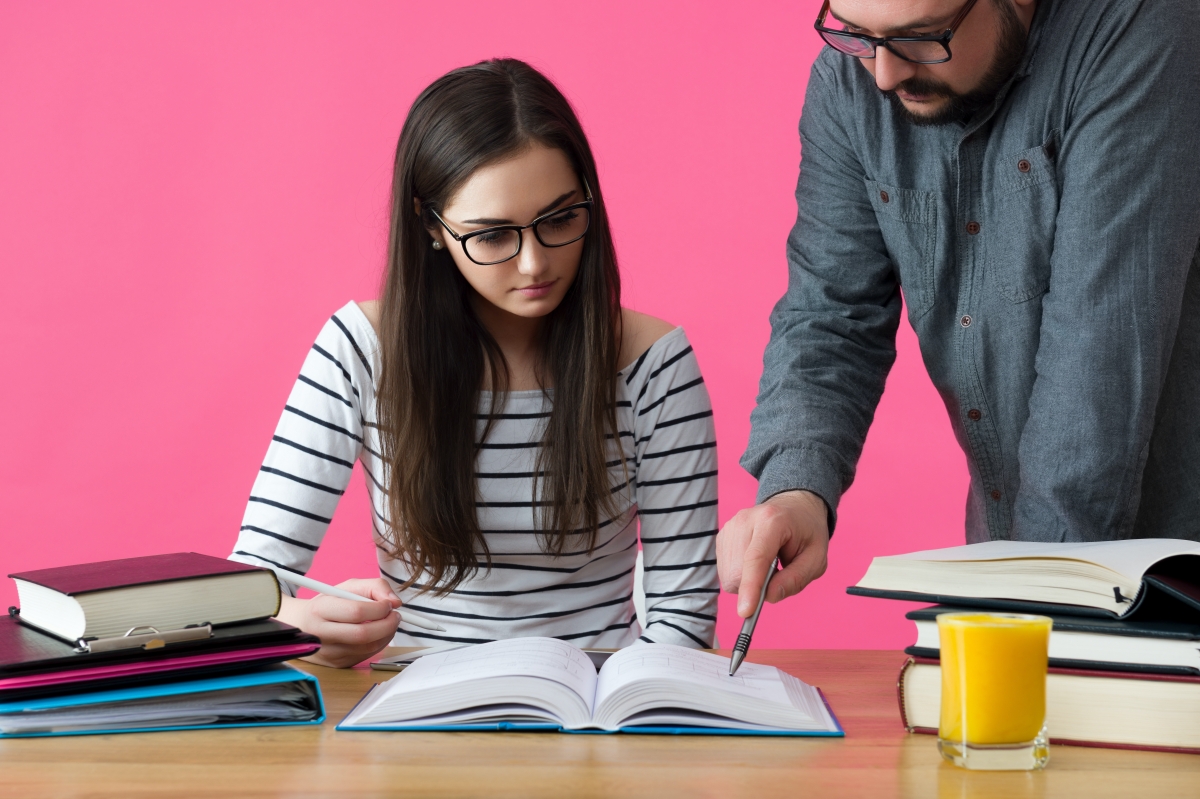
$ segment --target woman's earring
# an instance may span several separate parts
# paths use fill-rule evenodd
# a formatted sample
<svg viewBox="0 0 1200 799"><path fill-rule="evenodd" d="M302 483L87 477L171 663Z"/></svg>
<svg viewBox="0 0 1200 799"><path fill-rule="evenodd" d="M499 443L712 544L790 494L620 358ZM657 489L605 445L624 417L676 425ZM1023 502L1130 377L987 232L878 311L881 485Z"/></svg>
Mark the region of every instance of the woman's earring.
<svg viewBox="0 0 1200 799"><path fill-rule="evenodd" d="M442 243L438 240L434 239L432 243L433 249L437 250L441 250L443 247Z"/></svg>

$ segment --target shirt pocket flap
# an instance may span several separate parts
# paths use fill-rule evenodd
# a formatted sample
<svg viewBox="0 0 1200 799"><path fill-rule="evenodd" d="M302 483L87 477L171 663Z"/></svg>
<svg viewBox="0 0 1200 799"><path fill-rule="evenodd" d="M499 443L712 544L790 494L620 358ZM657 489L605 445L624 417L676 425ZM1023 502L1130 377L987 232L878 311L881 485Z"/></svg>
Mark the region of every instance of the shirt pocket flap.
<svg viewBox="0 0 1200 799"><path fill-rule="evenodd" d="M891 217L900 221L925 225L934 224L936 217L933 193L897 187L870 180L865 181L869 197L877 215Z"/></svg>
<svg viewBox="0 0 1200 799"><path fill-rule="evenodd" d="M1057 147L1057 133L1043 144L1002 157L996 167L996 187L1002 195L1024 190L1055 179L1055 158Z"/></svg>
<svg viewBox="0 0 1200 799"><path fill-rule="evenodd" d="M933 192L907 189L868 180L865 183L888 254L898 274L910 320L914 323L932 308L936 291L934 273L937 237L937 213L936 198Z"/></svg>

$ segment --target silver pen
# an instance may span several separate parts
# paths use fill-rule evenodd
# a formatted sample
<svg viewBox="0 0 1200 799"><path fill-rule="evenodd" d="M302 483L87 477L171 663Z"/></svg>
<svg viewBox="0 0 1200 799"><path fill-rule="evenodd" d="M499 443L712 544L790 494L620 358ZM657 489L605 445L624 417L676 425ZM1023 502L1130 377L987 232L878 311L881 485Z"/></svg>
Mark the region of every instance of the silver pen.
<svg viewBox="0 0 1200 799"><path fill-rule="evenodd" d="M732 652L729 676L733 676L743 661L747 653L756 624L762 609L770 580L773 575L779 567L779 561L776 557L764 581L754 614L745 620Z"/></svg>

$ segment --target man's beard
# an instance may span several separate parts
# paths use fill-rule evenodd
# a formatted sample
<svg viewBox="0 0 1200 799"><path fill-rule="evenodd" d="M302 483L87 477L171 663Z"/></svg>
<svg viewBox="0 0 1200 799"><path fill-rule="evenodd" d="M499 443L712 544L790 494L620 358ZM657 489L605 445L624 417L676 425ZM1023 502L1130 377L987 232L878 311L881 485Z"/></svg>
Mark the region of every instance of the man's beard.
<svg viewBox="0 0 1200 799"><path fill-rule="evenodd" d="M1027 33L1009 0L992 0L1000 18L1000 30L996 53L992 63L977 88L965 93L957 93L943 82L931 79L913 78L902 82L893 89L883 92L899 116L912 124L919 126L938 126L967 120L977 111L990 104L1018 67L1025 48ZM946 98L946 102L933 114L918 114L908 109L897 95L897 90L914 95Z"/></svg>

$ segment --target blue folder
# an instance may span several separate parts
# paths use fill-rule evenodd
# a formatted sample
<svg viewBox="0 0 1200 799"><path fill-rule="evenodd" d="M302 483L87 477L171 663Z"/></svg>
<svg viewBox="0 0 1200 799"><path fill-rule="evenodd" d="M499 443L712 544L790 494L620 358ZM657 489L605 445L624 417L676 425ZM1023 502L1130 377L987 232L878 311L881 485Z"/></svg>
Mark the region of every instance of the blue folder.
<svg viewBox="0 0 1200 799"><path fill-rule="evenodd" d="M289 726L321 724L325 717L325 710L317 678L292 667L280 664L254 671L205 679L196 679L138 687L76 694L0 704L0 738L100 734L259 726ZM298 683L306 699L298 714L306 717L301 720L256 720L252 717L241 718L237 721L202 724L100 728L81 730L20 732L5 732L4 716L32 715L44 710L82 707L104 703L120 703L134 700L161 699L165 702L204 693L228 691L232 689L276 685L282 690L290 683Z"/></svg>

